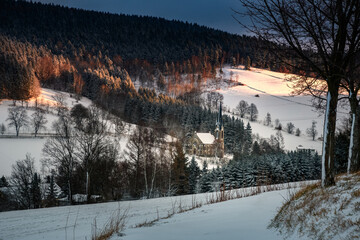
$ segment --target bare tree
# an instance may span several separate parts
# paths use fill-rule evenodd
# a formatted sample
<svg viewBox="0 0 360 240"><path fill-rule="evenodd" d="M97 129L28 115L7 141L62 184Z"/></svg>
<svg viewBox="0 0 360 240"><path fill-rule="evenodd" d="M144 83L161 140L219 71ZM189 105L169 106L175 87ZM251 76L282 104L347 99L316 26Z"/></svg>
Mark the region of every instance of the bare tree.
<svg viewBox="0 0 360 240"><path fill-rule="evenodd" d="M5 125L2 123L0 126L0 132L2 136L4 133L5 133L6 129Z"/></svg>
<svg viewBox="0 0 360 240"><path fill-rule="evenodd" d="M137 197L139 197L141 193L141 187L143 171L143 159L145 155L144 142L143 144L144 140L142 133L141 135L142 129L143 128L138 127L132 134L130 137L129 141L127 144L127 149L128 149L125 153L127 161L129 161L129 162L131 166L131 172L130 181L132 185L132 194Z"/></svg>
<svg viewBox="0 0 360 240"><path fill-rule="evenodd" d="M72 123L69 113L66 110L59 118L53 125L56 135L53 137L48 139L45 144L43 148L44 159L42 161L43 165L51 167L55 167L62 170L67 182L68 198L69 202L72 203L72 188L73 174L75 167L78 162L78 158L74 153L76 145L75 139L73 135L75 130Z"/></svg>
<svg viewBox="0 0 360 240"><path fill-rule="evenodd" d="M345 78L341 85L342 89L344 89L348 94L348 99L350 104L351 114L351 127L349 148L348 159L348 164L347 171L348 173L352 172L356 172L360 170L360 158L359 154L360 148L360 127L359 123L360 115L360 104L359 106L360 100L358 95L360 88L360 70L353 67L349 68L355 70L349 73L349 77ZM358 64L353 62L352 65Z"/></svg>
<svg viewBox="0 0 360 240"><path fill-rule="evenodd" d="M270 49L275 49L274 53L281 60L304 73L303 77L295 79L295 86L299 93L306 91L312 93L323 90L327 93L326 102L327 102L324 125L324 137L322 159L322 186L335 185L334 174L334 160L336 119L340 82L347 77L348 73L358 68L359 64L353 64L358 56L360 49L360 1L356 0L345 1L341 0L240 0L247 9L246 15L251 17L253 25L249 29L257 36L268 41ZM308 78L309 74L305 73L314 73L313 78ZM289 63L289 55L295 64Z"/></svg>
<svg viewBox="0 0 360 240"><path fill-rule="evenodd" d="M236 109L239 114L241 118L244 118L249 106L247 102L243 100L242 99L236 107Z"/></svg>
<svg viewBox="0 0 360 240"><path fill-rule="evenodd" d="M295 127L295 126L292 122L288 122L290 123L287 123L286 130L289 134L293 134Z"/></svg>
<svg viewBox="0 0 360 240"><path fill-rule="evenodd" d="M37 137L38 131L41 129L46 129L45 123L46 125L47 121L45 114L45 111L40 108L36 108L34 113L31 116L31 124L34 128L34 133L35 137Z"/></svg>
<svg viewBox="0 0 360 240"><path fill-rule="evenodd" d="M18 137L20 129L23 127L27 126L29 121L28 122L28 117L26 109L23 107L17 106L8 109L9 114L7 119L5 120L9 121L9 126L13 126L15 128L16 132L16 136Z"/></svg>
<svg viewBox="0 0 360 240"><path fill-rule="evenodd" d="M57 110L57 114L60 115L67 109L66 104L65 98L64 94L60 93L57 94L52 97L53 98L55 102L55 106Z"/></svg>
<svg viewBox="0 0 360 240"><path fill-rule="evenodd" d="M12 196L16 201L18 203L20 208L30 209L32 205L32 198L31 189L32 179L35 172L34 162L34 158L31 157L28 153L25 158L26 159L16 161L16 163L12 166L12 170L9 190Z"/></svg>
<svg viewBox="0 0 360 240"><path fill-rule="evenodd" d="M258 116L258 112L257 108L255 104L251 103L251 104L248 109L248 113L250 118L250 121L256 121Z"/></svg>
<svg viewBox="0 0 360 240"><path fill-rule="evenodd" d="M278 152L282 152L285 146L284 145L284 140L283 136L281 132L281 130L278 130L275 135L276 136L272 135L270 137L270 144L274 150L275 149Z"/></svg>
<svg viewBox="0 0 360 240"><path fill-rule="evenodd" d="M105 155L107 148L108 144L106 136L108 129L107 120L104 112L92 105L89 109L89 118L86 118L83 124L83 128L75 132L74 138L76 142L76 149L75 153L79 160L86 173L86 193L89 202L91 196L90 189L90 177L95 163Z"/></svg>
<svg viewBox="0 0 360 240"><path fill-rule="evenodd" d="M214 108L218 108L218 105L223 102L224 96L221 94L217 92L211 92L207 94L207 104L209 108L216 107Z"/></svg>
<svg viewBox="0 0 360 240"><path fill-rule="evenodd" d="M318 132L316 129L316 125L317 123L316 121L312 121L312 123L311 127L306 130L306 131L308 135L308 136L312 137L313 142L314 141L316 136L317 136Z"/></svg>

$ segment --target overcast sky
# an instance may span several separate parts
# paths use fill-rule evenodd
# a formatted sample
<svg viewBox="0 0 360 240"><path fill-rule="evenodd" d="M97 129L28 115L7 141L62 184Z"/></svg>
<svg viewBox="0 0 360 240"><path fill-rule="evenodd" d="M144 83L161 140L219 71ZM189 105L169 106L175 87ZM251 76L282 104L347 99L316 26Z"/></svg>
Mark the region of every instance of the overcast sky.
<svg viewBox="0 0 360 240"><path fill-rule="evenodd" d="M246 31L234 20L232 16L234 13L231 9L241 11L242 7L241 3L237 0L34 0L45 3L52 3L72 7L100 11L115 13L120 13L151 16L162 17L170 20L174 19L191 22L234 33L242 34L246 34ZM241 21L245 21L243 18Z"/></svg>

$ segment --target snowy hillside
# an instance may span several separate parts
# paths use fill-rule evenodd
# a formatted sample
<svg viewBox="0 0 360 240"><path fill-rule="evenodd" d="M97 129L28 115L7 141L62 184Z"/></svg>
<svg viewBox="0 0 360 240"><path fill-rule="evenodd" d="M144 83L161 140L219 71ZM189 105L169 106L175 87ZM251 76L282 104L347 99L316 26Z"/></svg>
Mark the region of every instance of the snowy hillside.
<svg viewBox="0 0 360 240"><path fill-rule="evenodd" d="M47 239L90 239L94 223L100 229L119 207L121 211L128 210L126 222L125 237L114 236L113 239L217 239L221 236L225 239L235 239L242 235L246 239L282 239L274 231L268 230L267 226L284 200L292 190L283 190L264 193L254 196L237 199L215 204L205 205L192 211L176 214L170 218L155 222L155 226L151 227L134 228L135 226L167 216L172 212L191 207L194 202L203 204L217 193L209 193L143 200L115 202L87 205L72 206L5 212L0 212L0 239L26 239L30 240ZM238 190L242 193L251 192L253 188ZM299 185L295 183L294 187Z"/></svg>
<svg viewBox="0 0 360 240"><path fill-rule="evenodd" d="M310 127L313 120L317 122L318 137L322 136L323 123L324 117L322 113L315 110L311 104L312 96L291 96L292 89L285 80L289 76L285 74L271 71L253 68L249 71L243 70L242 65L237 68L233 68L227 67L223 69L224 73L223 78L240 82L244 84L226 89L216 90L220 93L224 95L224 104L231 112L241 100L246 100L249 104L254 103L259 111L258 123L251 122L253 133L258 134L264 138L269 138L271 134L275 134L276 132L273 127L264 126L263 122L267 113L271 114L272 123L274 123L275 119L279 119L284 129L287 123L292 122L295 126L301 130L301 136L297 137L294 135L287 134L284 130L282 133L284 137L286 150L295 150L297 146L301 145L306 148L316 149L320 153L322 141L313 141L310 137L306 135L306 129ZM339 107L339 119L343 118L349 110ZM244 122L247 123L247 118Z"/></svg>
<svg viewBox="0 0 360 240"><path fill-rule="evenodd" d="M35 166L37 170L41 172L41 165L40 161L42 157L42 148L47 139L45 136L53 133L52 126L53 122L57 120L58 116L54 107L56 103L55 99L60 93L63 97L66 107L70 108L79 103L88 108L92 103L92 101L84 97L78 101L68 93L64 92L59 92L52 90L43 88L40 95L37 99L38 104L42 105L43 108L48 109L46 116L47 121L45 130L40 130L39 137L35 138L31 135L34 131L30 126L20 130L20 134L19 138L15 138L15 129L12 127L8 127L8 121L6 121L8 114L8 109L13 106L13 101L9 101L5 100L0 103L0 124L3 123L6 127L5 135L0 135L0 176L10 176L11 172L11 167L17 160L24 159L27 153L31 154L31 157L35 158ZM35 104L35 99L31 99L27 105L24 102L24 106L28 106L27 111L29 118L34 111L33 107ZM127 134L125 134L120 142L120 149L124 149L128 140ZM134 127L132 124L127 124L124 129L125 133L131 132ZM17 106L21 105L21 102L16 102Z"/></svg>

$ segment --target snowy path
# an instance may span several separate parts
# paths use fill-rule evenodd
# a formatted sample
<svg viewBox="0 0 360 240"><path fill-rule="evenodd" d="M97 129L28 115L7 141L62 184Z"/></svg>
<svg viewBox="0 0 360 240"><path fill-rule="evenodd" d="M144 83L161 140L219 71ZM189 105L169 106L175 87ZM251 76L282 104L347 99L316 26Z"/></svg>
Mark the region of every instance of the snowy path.
<svg viewBox="0 0 360 240"><path fill-rule="evenodd" d="M211 205L207 205L189 212L178 214L169 219L162 220L154 226L150 227L129 229L125 231L126 237L113 237L112 239L136 240L141 239L172 240L194 239L199 240L212 240L225 239L229 240L233 239L242 240L254 239L259 240L271 240L284 239L272 230L267 229L268 224L275 215L277 210L282 204L289 191L287 190L264 193L256 196L238 199Z"/></svg>

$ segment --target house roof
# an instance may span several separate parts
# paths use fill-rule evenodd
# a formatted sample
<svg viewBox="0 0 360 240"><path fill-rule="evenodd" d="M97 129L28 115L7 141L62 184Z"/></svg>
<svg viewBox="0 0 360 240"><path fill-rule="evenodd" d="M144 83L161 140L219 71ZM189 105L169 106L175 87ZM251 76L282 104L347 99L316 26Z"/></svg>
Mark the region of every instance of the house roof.
<svg viewBox="0 0 360 240"><path fill-rule="evenodd" d="M215 140L215 137L210 133L196 133L197 137L200 139L203 144L213 144Z"/></svg>

